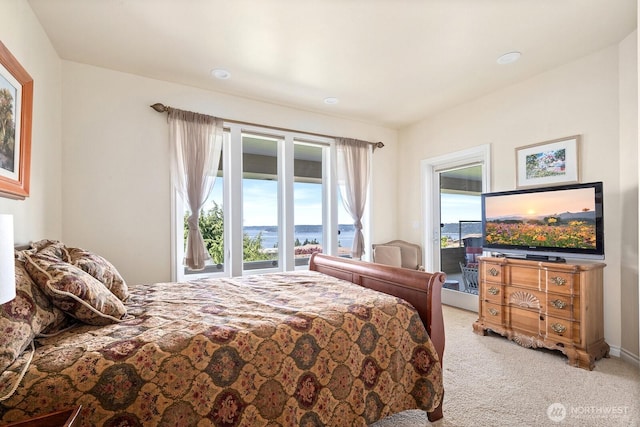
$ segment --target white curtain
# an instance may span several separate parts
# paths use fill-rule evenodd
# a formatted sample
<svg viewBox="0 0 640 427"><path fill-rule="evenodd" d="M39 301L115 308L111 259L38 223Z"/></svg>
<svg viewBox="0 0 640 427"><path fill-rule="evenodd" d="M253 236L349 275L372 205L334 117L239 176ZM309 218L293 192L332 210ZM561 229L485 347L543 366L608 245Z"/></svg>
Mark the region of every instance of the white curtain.
<svg viewBox="0 0 640 427"><path fill-rule="evenodd" d="M364 214L370 173L370 155L371 151L369 142L344 138L337 138L337 173L339 186L344 206L354 222L355 232L351 252L353 259L360 259L364 253L364 236L362 232L362 218Z"/></svg>
<svg viewBox="0 0 640 427"><path fill-rule="evenodd" d="M205 264L211 260L199 228L199 218L200 212L210 193L216 178L222 148L223 128L223 119L187 111L170 108L168 112L170 143L171 170L172 178L177 190L188 204L191 212L188 221L188 230L185 256L183 261L184 265L193 270L201 270L205 268Z"/></svg>

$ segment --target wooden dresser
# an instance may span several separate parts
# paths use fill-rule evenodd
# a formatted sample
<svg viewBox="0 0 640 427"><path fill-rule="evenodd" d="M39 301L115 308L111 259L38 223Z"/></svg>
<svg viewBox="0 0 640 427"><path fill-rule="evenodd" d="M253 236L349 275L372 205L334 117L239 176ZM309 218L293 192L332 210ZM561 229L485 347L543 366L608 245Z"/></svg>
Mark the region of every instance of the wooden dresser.
<svg viewBox="0 0 640 427"><path fill-rule="evenodd" d="M479 261L479 317L472 327L477 334L486 335L487 330L491 330L529 348L545 348L562 351L567 357L570 365L592 370L596 360L609 355L609 346L604 340L603 311L603 263L559 263L532 261L521 259L481 257Z"/></svg>

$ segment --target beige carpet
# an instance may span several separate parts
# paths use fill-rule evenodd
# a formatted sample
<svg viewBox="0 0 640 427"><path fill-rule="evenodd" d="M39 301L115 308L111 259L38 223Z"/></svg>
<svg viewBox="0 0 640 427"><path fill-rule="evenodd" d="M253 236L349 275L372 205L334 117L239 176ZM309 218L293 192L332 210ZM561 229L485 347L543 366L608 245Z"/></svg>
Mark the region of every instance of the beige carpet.
<svg viewBox="0 0 640 427"><path fill-rule="evenodd" d="M454 426L458 427L477 426L507 426L511 427L528 426L640 426L640 372L637 367L614 357L599 360L594 370L590 371L568 366L564 354L554 351L525 349L498 335L479 336L472 332L472 325L478 314L446 306L444 310L446 336L446 344L444 362L444 419L430 425L424 411L407 411L384 419L374 424L375 427Z"/></svg>

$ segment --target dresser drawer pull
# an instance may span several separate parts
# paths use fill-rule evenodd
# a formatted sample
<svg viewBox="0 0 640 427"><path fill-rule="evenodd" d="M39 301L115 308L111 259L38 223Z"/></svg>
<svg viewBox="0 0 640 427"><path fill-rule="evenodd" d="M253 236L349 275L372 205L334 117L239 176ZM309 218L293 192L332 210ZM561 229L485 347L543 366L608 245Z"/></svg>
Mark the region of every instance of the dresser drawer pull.
<svg viewBox="0 0 640 427"><path fill-rule="evenodd" d="M567 303L559 299L558 299L551 301L551 305L558 309L564 309L567 305Z"/></svg>
<svg viewBox="0 0 640 427"><path fill-rule="evenodd" d="M495 276L494 277L499 275L500 271L495 268L491 268L488 272L491 276Z"/></svg>
<svg viewBox="0 0 640 427"><path fill-rule="evenodd" d="M489 313L493 316L497 316L499 313L499 311L493 308L489 308Z"/></svg>
<svg viewBox="0 0 640 427"><path fill-rule="evenodd" d="M496 295L499 294L499 289L495 287L491 287L487 289L487 292L492 295Z"/></svg>
<svg viewBox="0 0 640 427"><path fill-rule="evenodd" d="M550 281L554 284L558 286L562 286L566 284L567 280L559 276L555 276L550 278Z"/></svg>
<svg viewBox="0 0 640 427"><path fill-rule="evenodd" d="M561 334L565 332L567 327L559 323L554 323L552 324L551 325L551 329L555 332L559 334Z"/></svg>

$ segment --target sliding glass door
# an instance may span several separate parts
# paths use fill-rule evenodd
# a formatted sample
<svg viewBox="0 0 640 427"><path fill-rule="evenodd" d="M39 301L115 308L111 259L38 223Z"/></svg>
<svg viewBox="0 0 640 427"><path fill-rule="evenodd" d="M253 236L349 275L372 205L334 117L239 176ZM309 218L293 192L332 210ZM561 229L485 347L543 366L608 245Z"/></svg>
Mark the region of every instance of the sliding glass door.
<svg viewBox="0 0 640 427"><path fill-rule="evenodd" d="M489 191L490 161L490 146L485 145L421 161L423 188L425 236L425 270L430 271L442 271L447 274L447 281L443 290L442 299L444 303L466 309L476 311L478 307L476 260L481 251L481 193Z"/></svg>
<svg viewBox="0 0 640 427"><path fill-rule="evenodd" d="M482 238L481 217L482 166L478 164L446 170L438 171L439 185L440 209L440 270L447 273L448 279L447 287L452 290L477 294L477 256L482 253L481 242Z"/></svg>

